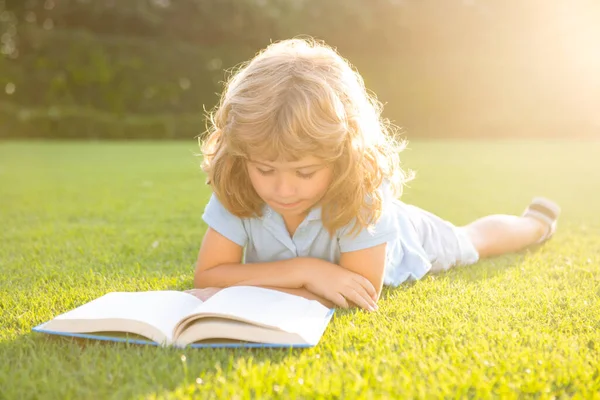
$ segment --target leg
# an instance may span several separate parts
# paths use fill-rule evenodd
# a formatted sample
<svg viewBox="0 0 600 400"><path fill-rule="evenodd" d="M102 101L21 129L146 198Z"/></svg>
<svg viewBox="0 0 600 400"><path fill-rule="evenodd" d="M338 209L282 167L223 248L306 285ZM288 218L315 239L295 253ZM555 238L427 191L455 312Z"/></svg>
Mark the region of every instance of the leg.
<svg viewBox="0 0 600 400"><path fill-rule="evenodd" d="M555 232L559 216L561 211L560 206L551 200L543 197L535 197L525 210L522 216L504 215L493 215L481 218L464 227L467 234L478 251L481 258L518 251L531 245L548 240Z"/></svg>
<svg viewBox="0 0 600 400"><path fill-rule="evenodd" d="M469 224L464 227L468 235L478 252L481 258L499 255L517 251L536 243L545 235L548 229L548 225L535 218L510 215L491 215L479 219Z"/></svg>

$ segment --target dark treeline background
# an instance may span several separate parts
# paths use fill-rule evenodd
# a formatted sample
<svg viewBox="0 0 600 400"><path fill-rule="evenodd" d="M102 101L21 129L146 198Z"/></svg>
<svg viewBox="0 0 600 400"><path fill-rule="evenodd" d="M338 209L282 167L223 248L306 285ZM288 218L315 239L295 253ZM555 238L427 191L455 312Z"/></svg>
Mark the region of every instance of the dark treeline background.
<svg viewBox="0 0 600 400"><path fill-rule="evenodd" d="M359 69L369 87L385 105L385 114L411 137L600 137L600 1L511 0L0 0L0 137L85 138L192 138L204 129L204 109L211 109L217 102L226 70L251 57L271 42L303 34L321 39L335 47Z"/></svg>

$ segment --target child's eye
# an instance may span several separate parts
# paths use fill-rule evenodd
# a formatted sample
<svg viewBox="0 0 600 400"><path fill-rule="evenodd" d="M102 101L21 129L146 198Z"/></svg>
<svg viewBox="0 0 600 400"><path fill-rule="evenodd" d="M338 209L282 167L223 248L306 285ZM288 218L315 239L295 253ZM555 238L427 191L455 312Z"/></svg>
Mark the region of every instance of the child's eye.
<svg viewBox="0 0 600 400"><path fill-rule="evenodd" d="M274 170L265 170L258 168L257 167L257 171L262 175L270 175L272 174Z"/></svg>
<svg viewBox="0 0 600 400"><path fill-rule="evenodd" d="M299 172L297 172L298 177L302 178L303 179L308 179L312 178L315 174L315 172L313 172L306 174Z"/></svg>

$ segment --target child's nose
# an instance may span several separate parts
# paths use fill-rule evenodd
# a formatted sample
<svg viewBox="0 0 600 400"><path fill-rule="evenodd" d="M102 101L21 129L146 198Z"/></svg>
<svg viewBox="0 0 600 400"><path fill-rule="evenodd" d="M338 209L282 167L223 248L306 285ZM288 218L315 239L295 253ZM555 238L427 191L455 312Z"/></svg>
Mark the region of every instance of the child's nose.
<svg viewBox="0 0 600 400"><path fill-rule="evenodd" d="M296 190L294 185L291 180L284 177L280 177L276 183L276 193L279 197L283 199L291 197L295 195Z"/></svg>

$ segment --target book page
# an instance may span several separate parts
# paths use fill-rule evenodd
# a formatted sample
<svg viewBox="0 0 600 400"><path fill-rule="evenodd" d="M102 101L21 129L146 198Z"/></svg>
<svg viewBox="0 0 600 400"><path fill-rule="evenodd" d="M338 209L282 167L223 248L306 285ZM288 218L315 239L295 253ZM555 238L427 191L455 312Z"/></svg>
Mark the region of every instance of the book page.
<svg viewBox="0 0 600 400"><path fill-rule="evenodd" d="M56 317L55 320L64 320L73 319L80 320L121 319L142 322L155 327L163 333L167 339L168 343L172 342L172 335L173 327L182 319L203 302L191 294L175 291L148 291L146 292L112 292L70 311Z"/></svg>
<svg viewBox="0 0 600 400"><path fill-rule="evenodd" d="M194 310L199 314L214 315L228 317L298 334L310 341L318 340L322 334L331 315L329 309L318 302L275 290L246 286L224 288Z"/></svg>
<svg viewBox="0 0 600 400"><path fill-rule="evenodd" d="M235 320L217 317L207 317L197 320L185 329L175 340L176 345L182 347L194 343L243 343L243 342L272 344L279 345L303 345L308 344L296 334L277 329L272 329L248 323Z"/></svg>

